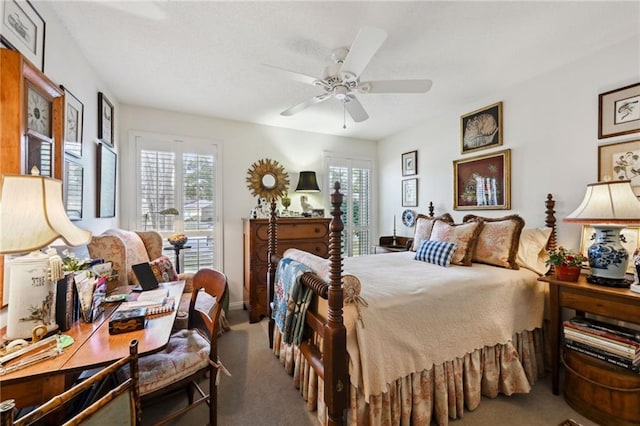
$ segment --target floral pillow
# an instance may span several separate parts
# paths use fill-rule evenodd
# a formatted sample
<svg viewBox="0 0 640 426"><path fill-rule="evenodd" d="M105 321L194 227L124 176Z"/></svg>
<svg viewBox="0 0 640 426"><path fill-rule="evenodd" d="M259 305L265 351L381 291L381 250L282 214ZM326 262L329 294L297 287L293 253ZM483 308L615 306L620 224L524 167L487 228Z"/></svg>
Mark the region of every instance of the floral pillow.
<svg viewBox="0 0 640 426"><path fill-rule="evenodd" d="M166 256L162 256L150 262L151 267L154 274L159 282L163 282L178 281L178 275L170 259Z"/></svg>
<svg viewBox="0 0 640 426"><path fill-rule="evenodd" d="M519 269L516 259L518 251L520 236L526 222L519 215L512 215L499 218L490 218L473 215L466 215L463 219L463 223L474 222L483 222L484 224L480 233L478 239L472 258L473 262L484 263L511 269Z"/></svg>
<svg viewBox="0 0 640 426"><path fill-rule="evenodd" d="M456 248L450 263L468 266L472 266L472 257L477 239L478 235L482 228L483 223L481 221L458 224L451 224L441 220L435 220L430 236L430 240L456 243Z"/></svg>
<svg viewBox="0 0 640 426"><path fill-rule="evenodd" d="M410 251L415 251L419 248L420 244L423 240L429 240L432 231L433 225L436 220L440 220L446 223L453 224L454 222L453 218L447 213L445 213L437 217L430 217L422 214L418 214L416 221L416 227L412 246Z"/></svg>

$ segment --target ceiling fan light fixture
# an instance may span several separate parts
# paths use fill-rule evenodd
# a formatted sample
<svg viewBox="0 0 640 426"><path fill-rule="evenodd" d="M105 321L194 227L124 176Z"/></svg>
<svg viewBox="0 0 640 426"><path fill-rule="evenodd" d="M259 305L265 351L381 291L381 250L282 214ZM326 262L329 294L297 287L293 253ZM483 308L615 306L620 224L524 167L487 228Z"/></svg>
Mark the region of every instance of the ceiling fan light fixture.
<svg viewBox="0 0 640 426"><path fill-rule="evenodd" d="M336 85L334 89L334 97L339 100L345 100L347 97L348 90L346 86L342 85Z"/></svg>

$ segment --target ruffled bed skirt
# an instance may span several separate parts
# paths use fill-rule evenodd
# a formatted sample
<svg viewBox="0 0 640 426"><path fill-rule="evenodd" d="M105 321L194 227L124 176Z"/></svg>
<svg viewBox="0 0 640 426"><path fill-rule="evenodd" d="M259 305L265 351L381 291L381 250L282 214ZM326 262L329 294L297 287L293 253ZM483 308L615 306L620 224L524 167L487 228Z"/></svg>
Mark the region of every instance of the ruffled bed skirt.
<svg viewBox="0 0 640 426"><path fill-rule="evenodd" d="M351 386L348 416L348 425L427 425L433 422L439 425L446 425L450 419L462 418L465 410L474 410L479 404L482 396L493 398L500 394L528 393L536 380L544 375L544 342L542 329L517 333L507 344L479 349L460 358L437 365L430 369L414 373L395 381L390 387L389 391L379 395L371 396L369 404L356 387ZM297 347L285 344L276 326L274 336L274 351L289 374L293 375L294 384L300 391L310 411L317 410L320 423L324 425L327 421L324 403L323 382L308 364Z"/></svg>

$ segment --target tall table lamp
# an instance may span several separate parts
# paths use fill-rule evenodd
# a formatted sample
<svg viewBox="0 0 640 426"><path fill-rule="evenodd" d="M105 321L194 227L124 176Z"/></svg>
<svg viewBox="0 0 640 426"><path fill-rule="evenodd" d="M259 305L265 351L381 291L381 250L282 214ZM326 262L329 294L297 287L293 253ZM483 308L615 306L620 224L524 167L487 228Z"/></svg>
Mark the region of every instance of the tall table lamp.
<svg viewBox="0 0 640 426"><path fill-rule="evenodd" d="M39 250L51 244L54 240L61 239L67 246L77 246L88 243L91 238L91 232L79 228L69 220L62 202L62 183L58 180L34 175L3 175L0 190L0 254L13 254L30 253L5 261L5 280L9 285L9 292L6 339L31 338L33 328L44 324L49 332L57 328L55 321L55 281L62 276L62 262L52 249L46 254Z"/></svg>
<svg viewBox="0 0 640 426"><path fill-rule="evenodd" d="M632 282L625 278L629 257L627 250L622 246L620 233L627 225L640 223L640 203L631 186L629 180L593 183L588 185L584 199L577 209L567 216L564 221L574 223L589 224L596 230L595 241L588 249L588 257L591 275L586 279L591 283L614 287L629 287Z"/></svg>

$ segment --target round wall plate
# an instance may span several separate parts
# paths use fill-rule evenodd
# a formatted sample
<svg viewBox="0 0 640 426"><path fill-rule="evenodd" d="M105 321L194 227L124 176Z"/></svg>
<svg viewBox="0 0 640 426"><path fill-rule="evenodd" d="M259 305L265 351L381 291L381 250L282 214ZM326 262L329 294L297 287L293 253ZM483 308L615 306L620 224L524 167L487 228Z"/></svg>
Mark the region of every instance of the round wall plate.
<svg viewBox="0 0 640 426"><path fill-rule="evenodd" d="M405 226L409 227L413 227L415 225L416 215L414 211L409 209L407 209L403 211L402 216L402 222Z"/></svg>

